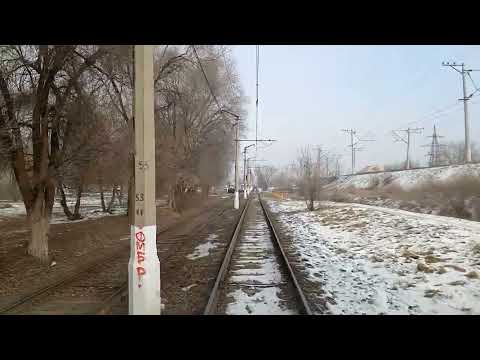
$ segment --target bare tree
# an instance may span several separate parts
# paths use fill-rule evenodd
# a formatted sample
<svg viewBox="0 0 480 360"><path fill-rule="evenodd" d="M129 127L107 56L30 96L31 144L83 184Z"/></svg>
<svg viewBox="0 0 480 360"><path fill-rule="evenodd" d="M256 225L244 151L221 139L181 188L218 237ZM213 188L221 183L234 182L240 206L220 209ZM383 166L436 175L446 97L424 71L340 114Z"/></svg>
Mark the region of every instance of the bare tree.
<svg viewBox="0 0 480 360"><path fill-rule="evenodd" d="M48 262L48 244L49 222L54 201L56 172L65 155L64 151L72 124L64 115L68 105L78 94L78 85L84 74L106 53L101 47L70 45L65 46L41 45L37 46L0 46L0 146L3 152L9 154L9 164L13 171L23 199L32 230L32 234L28 247L28 253L38 258L43 262Z"/></svg>
<svg viewBox="0 0 480 360"><path fill-rule="evenodd" d="M60 202L68 219L80 219L81 198L86 186L97 185L100 189L101 204L104 211L111 211L115 199L121 201L124 184L128 186L129 210L133 203L132 196L134 187L133 106L134 75L132 46L104 46L82 45L55 46L49 45L29 46L0 46L0 170L11 170L20 191L32 229L28 252L44 262L48 261L48 240L49 224L56 192L60 193ZM211 186L227 175L232 160L233 140L232 121L221 112L220 108L242 115L243 97L228 48L219 46L196 46L201 62L192 55L191 46L160 46L155 48L155 113L156 131L157 187L170 190L172 208L176 208L187 190L201 184L206 195ZM76 199L73 210L68 206L66 192L69 188ZM107 204L104 193L111 190L111 197ZM204 71L210 82L205 82Z"/></svg>
<svg viewBox="0 0 480 360"><path fill-rule="evenodd" d="M202 185L205 194L211 186L225 176L229 167L233 145L233 131L231 118L226 118L225 114L220 111L219 107L241 115L242 96L236 79L232 73L232 67L228 60L228 53L223 47L196 47L200 58L201 65L188 53L183 56L188 59L178 67L181 71L171 72L156 83L156 117L157 145L156 152L157 166L161 167L160 176L157 175L157 188L168 189L170 207L180 211L187 190L193 186ZM205 78L203 71L205 71L208 83Z"/></svg>
<svg viewBox="0 0 480 360"><path fill-rule="evenodd" d="M310 147L307 146L300 149L297 159L298 183L300 195L304 198L309 211L314 211L314 201L318 200L321 185L320 182L320 167L318 163L313 160L313 158Z"/></svg>
<svg viewBox="0 0 480 360"><path fill-rule="evenodd" d="M464 164L464 141L458 141L456 142L452 141L447 144L441 151L441 156L447 163L451 165L456 164ZM480 151L476 143L472 142L471 145L472 161L476 162L480 161Z"/></svg>
<svg viewBox="0 0 480 360"><path fill-rule="evenodd" d="M271 184L276 187L287 189L287 188L291 189L291 188L296 186L297 179L297 175L296 164L292 163L279 169L279 170L274 173L271 180Z"/></svg>
<svg viewBox="0 0 480 360"><path fill-rule="evenodd" d="M258 183L261 188L268 189L272 184L272 179L273 175L277 172L277 170L274 166L270 166L266 166L260 167L255 170L256 174Z"/></svg>

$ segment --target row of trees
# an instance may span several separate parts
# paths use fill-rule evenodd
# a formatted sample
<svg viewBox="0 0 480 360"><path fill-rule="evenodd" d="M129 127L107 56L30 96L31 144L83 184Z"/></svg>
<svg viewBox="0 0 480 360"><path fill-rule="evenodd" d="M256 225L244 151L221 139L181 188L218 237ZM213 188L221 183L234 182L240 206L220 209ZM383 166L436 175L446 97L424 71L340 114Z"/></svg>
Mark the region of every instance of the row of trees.
<svg viewBox="0 0 480 360"><path fill-rule="evenodd" d="M109 211L115 198L127 192L129 207L133 206L132 196L134 187L133 156L133 119L134 67L132 46L60 45L0 45L0 169L7 169L12 173L23 200L32 231L27 252L43 261L48 261L48 242L49 224L56 193L65 212L70 219L80 218L80 201L85 188L93 186L99 189L103 211ZM210 186L220 181L228 172L233 149L232 122L220 112L219 106L242 116L242 94L228 48L218 46L156 46L154 54L154 68L157 192L168 191L171 206L179 211L185 191L194 184L201 184L207 193ZM73 209L69 208L66 199L66 189L75 194L77 200ZM106 203L104 192L111 192L110 202Z"/></svg>
<svg viewBox="0 0 480 360"><path fill-rule="evenodd" d="M464 163L464 153L465 143L462 141L454 141L447 143L444 147L440 149L440 162L447 165L462 164ZM480 150L477 143L473 142L471 144L471 154L473 162L480 162Z"/></svg>

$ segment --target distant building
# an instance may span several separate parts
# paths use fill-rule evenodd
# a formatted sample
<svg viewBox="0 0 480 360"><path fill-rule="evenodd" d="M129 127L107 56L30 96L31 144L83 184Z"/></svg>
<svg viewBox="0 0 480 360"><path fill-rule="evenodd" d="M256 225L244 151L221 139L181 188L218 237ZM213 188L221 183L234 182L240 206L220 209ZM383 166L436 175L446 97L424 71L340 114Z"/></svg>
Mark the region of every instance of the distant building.
<svg viewBox="0 0 480 360"><path fill-rule="evenodd" d="M367 166L359 171L362 172L374 172L385 171L384 166L382 165L371 165Z"/></svg>

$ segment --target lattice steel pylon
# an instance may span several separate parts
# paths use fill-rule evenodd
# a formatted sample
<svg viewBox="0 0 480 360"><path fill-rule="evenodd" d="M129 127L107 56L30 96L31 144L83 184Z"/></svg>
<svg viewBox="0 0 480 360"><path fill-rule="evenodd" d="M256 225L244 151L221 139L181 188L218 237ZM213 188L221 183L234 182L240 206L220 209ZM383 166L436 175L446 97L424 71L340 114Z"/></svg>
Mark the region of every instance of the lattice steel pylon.
<svg viewBox="0 0 480 360"><path fill-rule="evenodd" d="M438 139L444 137L439 135L438 135L436 130L436 126L434 124L433 132L432 136L428 136L429 138L431 137L432 139L431 143L423 146L429 146L430 150L428 154L427 155L429 159L429 165L430 167L443 165L444 161L441 149L444 145L439 143Z"/></svg>

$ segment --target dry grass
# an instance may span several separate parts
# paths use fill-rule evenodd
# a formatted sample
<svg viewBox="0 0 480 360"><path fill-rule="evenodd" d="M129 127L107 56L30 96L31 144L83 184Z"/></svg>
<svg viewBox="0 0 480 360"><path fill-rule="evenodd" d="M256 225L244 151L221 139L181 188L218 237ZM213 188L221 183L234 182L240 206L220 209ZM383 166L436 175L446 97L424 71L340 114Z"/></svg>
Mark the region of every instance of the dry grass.
<svg viewBox="0 0 480 360"><path fill-rule="evenodd" d="M372 178L369 189L358 189L351 186L343 188L330 188L321 192L318 200L327 200L336 202L357 203L376 205L376 200L388 200L379 206L390 206L404 210L435 214L472 220L480 222L480 177L470 176L458 176L445 181L439 181L433 177L414 188L407 190L391 182L393 176L388 176L383 179L383 187L379 178Z"/></svg>
<svg viewBox="0 0 480 360"><path fill-rule="evenodd" d="M478 243L474 245L472 250L473 254L478 255L480 255L480 243Z"/></svg>
<svg viewBox="0 0 480 360"><path fill-rule="evenodd" d="M372 177L369 182L368 187L367 185L366 190L373 190L379 187L380 183L380 179L377 177Z"/></svg>
<svg viewBox="0 0 480 360"><path fill-rule="evenodd" d="M428 209L435 209L439 215L449 216L479 221L480 219L480 178L473 176L463 176L453 178L443 182L437 181L433 178L412 189L406 190L397 185L391 184L387 185L382 188L377 188L376 191L352 191L353 194L363 197L378 197L400 201L402 209L411 209L417 207Z"/></svg>

